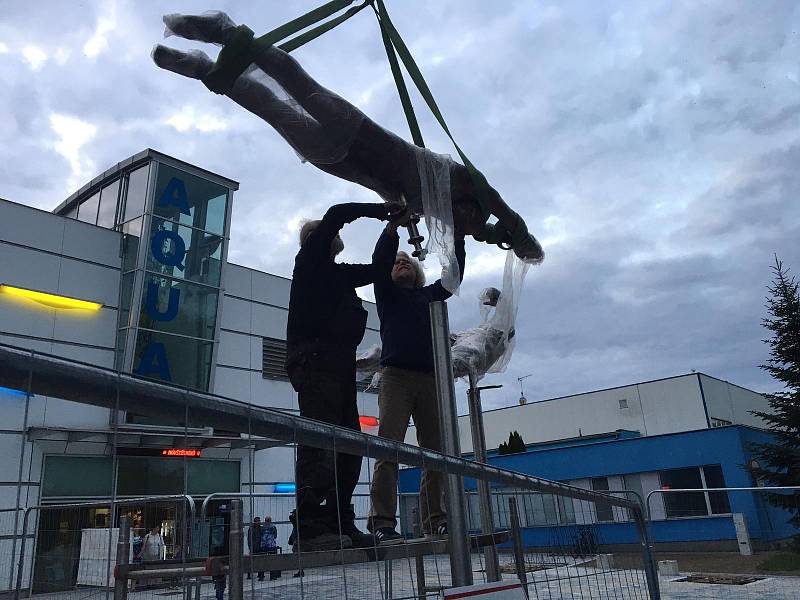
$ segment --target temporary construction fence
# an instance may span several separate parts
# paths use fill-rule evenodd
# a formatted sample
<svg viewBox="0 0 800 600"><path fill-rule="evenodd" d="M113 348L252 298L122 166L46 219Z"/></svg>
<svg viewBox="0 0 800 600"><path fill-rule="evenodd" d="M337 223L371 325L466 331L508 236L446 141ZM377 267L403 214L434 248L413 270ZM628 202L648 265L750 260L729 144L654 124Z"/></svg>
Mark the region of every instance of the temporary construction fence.
<svg viewBox="0 0 800 600"><path fill-rule="evenodd" d="M425 556L414 555L411 547L404 555L409 591L401 591L403 583L397 561L393 561L393 597L420 597L428 592L419 588L415 572L417 558L422 558L426 573L436 573L436 587L470 585L477 569L480 577L504 577L481 562L492 552L474 552L468 534L466 497L463 477L528 493L546 494L596 505L609 505L629 512L634 524L640 564L628 574L628 583L620 573L613 587L607 572L615 572L599 556L580 565L573 561L565 566L573 570L571 576L553 576L552 566L545 569L547 577L540 585L540 576L531 577L532 598L541 585L545 597L571 597L561 581L584 582L591 597L660 597L655 563L652 558L642 506L638 502L461 459L451 444L458 439L452 430L443 435L445 446L452 454L444 454L305 419L292 414L195 391L165 385L115 371L20 349L0 346L0 385L23 391L27 397L47 398L111 409L110 450L116 453L120 410L197 428L208 427L238 433L243 441L259 440L294 446L301 444L333 452L358 455L370 459L379 459L441 473L447 484L449 538L446 544L433 545ZM338 598L385 598L388 591L381 576L375 577L375 563L351 564L339 552L333 565L318 568L319 581L310 572L288 590L281 590L281 597ZM456 425L451 378L437 376L440 398L450 396L449 414L443 401L442 424ZM508 534L489 530L486 535L495 537L492 544L485 537L477 540L482 550L508 542ZM17 592L33 590L23 568L17 572ZM102 589L110 593L111 576ZM18 560L24 567L27 548ZM317 564L309 554L306 564ZM177 571L190 568L182 562ZM434 334L434 341L448 336ZM573 542L559 544L564 549ZM596 573L596 581L588 587Z"/></svg>
<svg viewBox="0 0 800 600"><path fill-rule="evenodd" d="M654 554L658 562L662 587L666 597L688 597L699 600L759 600L763 599L788 600L800 597L800 581L796 543L797 528L786 523L789 517L800 514L800 486L754 487L690 488L666 488L654 490L647 494L645 504L651 536L655 541ZM663 498L665 516L674 522L679 519L694 529L693 540L690 545L661 540L659 528L665 522L654 518L655 498ZM787 511L769 507L769 495L784 495ZM744 495L739 504L749 512L732 512L730 495Z"/></svg>

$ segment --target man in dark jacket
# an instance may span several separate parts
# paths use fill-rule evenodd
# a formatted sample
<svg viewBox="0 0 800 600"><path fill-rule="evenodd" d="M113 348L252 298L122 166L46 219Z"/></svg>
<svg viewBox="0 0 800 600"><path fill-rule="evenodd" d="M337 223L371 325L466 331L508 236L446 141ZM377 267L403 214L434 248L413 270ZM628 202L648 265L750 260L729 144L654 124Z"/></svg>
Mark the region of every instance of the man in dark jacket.
<svg viewBox="0 0 800 600"><path fill-rule="evenodd" d="M356 430L360 429L356 397L355 356L366 327L367 313L354 289L375 282L376 272L373 265L336 264L335 258L344 248L338 232L344 225L362 217L385 220L402 208L394 203L348 203L332 206L322 220L304 223L300 235L301 248L296 257L291 288L287 329L287 372L298 397L301 416ZM373 545L373 537L357 530L351 500L360 472L362 457L298 445L296 466L297 508L289 517L296 530L295 545L304 551L337 549L343 547Z"/></svg>
<svg viewBox="0 0 800 600"><path fill-rule="evenodd" d="M261 554L263 551L261 542L262 532L262 526L260 517L256 516L253 521L248 531L247 541L249 550L251 555ZM260 571L258 574L258 581L264 581L264 572ZM251 579L251 574L248 570L247 579Z"/></svg>
<svg viewBox="0 0 800 600"><path fill-rule="evenodd" d="M441 449L438 409L435 387L432 337L428 304L434 301L443 301L451 296L439 280L427 287L420 264L403 252L398 252L397 223L390 223L380 237L373 255L373 263L381 272L374 286L382 343L379 397L379 436L399 441L404 441L410 417L414 420L419 446L437 451ZM380 544L400 543L403 538L396 532L397 484L397 464L379 459L375 465L371 491L371 506L368 527ZM425 534L432 536L443 536L447 534L446 516L443 504L442 475L436 472L423 470L420 489L420 510ZM465 256L463 235L456 234L455 251L459 266L459 277L463 279Z"/></svg>

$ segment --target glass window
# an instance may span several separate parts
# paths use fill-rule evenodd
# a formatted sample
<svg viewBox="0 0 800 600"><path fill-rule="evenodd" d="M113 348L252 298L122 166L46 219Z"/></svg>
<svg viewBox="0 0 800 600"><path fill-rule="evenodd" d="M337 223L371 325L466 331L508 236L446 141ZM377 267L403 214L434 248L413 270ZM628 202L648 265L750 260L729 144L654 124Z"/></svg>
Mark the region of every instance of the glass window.
<svg viewBox="0 0 800 600"><path fill-rule="evenodd" d="M241 470L239 461L227 461L192 459L187 461L188 465L188 493L205 495L216 492L240 493L240 483L240 474Z"/></svg>
<svg viewBox="0 0 800 600"><path fill-rule="evenodd" d="M644 494L641 480L641 476L638 472L633 474L627 474L623 475L623 481L624 489L636 493L626 494L626 498L635 502L642 503L644 502ZM628 516L629 520L633 520L633 516L628 510Z"/></svg>
<svg viewBox="0 0 800 600"><path fill-rule="evenodd" d="M126 341L130 331L128 328L118 329L116 342L115 369L122 370L123 364Z"/></svg>
<svg viewBox="0 0 800 600"><path fill-rule="evenodd" d="M129 272L123 275L122 280L121 301L119 321L119 326L124 327L135 325L130 322L130 310L135 279L135 272Z"/></svg>
<svg viewBox="0 0 800 600"><path fill-rule="evenodd" d="M613 506L605 502L594 502L597 520L599 522L614 522ZM608 492L609 488L608 479L605 477L596 477L591 480L593 490L600 492Z"/></svg>
<svg viewBox="0 0 800 600"><path fill-rule="evenodd" d="M684 493L669 493L663 494L667 518L678 517L703 516L708 514L705 493L701 492L686 492ZM702 478L698 467L687 468L664 471L659 472L662 489L702 489Z"/></svg>
<svg viewBox="0 0 800 600"><path fill-rule="evenodd" d="M79 497L103 497L111 495L113 471L111 458L101 456L93 457L56 456L45 456L44 473L42 480L42 497L66 496Z"/></svg>
<svg viewBox="0 0 800 600"><path fill-rule="evenodd" d="M97 225L106 228L111 228L114 226L117 206L117 201L119 189L119 179L102 188L97 221Z"/></svg>
<svg viewBox="0 0 800 600"><path fill-rule="evenodd" d="M151 331L138 330L133 363L133 373L154 379L166 381L179 385L196 389L208 390L213 342L204 342Z"/></svg>
<svg viewBox="0 0 800 600"><path fill-rule="evenodd" d="M162 275L194 281L218 287L221 279L222 247L223 237L207 234L202 231L185 227L157 217L153 217L150 236L150 246L148 250L147 269Z"/></svg>
<svg viewBox="0 0 800 600"><path fill-rule="evenodd" d="M215 331L218 293L218 289L189 283L184 281L162 277L147 273L145 276L140 317L140 326L150 329L213 340Z"/></svg>
<svg viewBox="0 0 800 600"><path fill-rule="evenodd" d="M122 225L121 229L122 233L123 271L126 272L136 268L138 248L139 248L143 225L143 216L142 217L129 221Z"/></svg>
<svg viewBox="0 0 800 600"><path fill-rule="evenodd" d="M131 172L128 177L124 215L121 221L126 221L142 215L144 211L149 173L150 163L141 167Z"/></svg>
<svg viewBox="0 0 800 600"><path fill-rule="evenodd" d="M705 479L706 488L721 488L726 487L722 470L720 465L708 465L703 467L703 471ZM708 495L712 514L727 514L731 513L731 509L727 492L709 492Z"/></svg>
<svg viewBox="0 0 800 600"><path fill-rule="evenodd" d="M559 515L561 524L576 524L574 503L572 498L560 496L557 496Z"/></svg>
<svg viewBox="0 0 800 600"><path fill-rule="evenodd" d="M77 219L78 215L79 206L77 203L71 207L63 216L67 218Z"/></svg>
<svg viewBox="0 0 800 600"><path fill-rule="evenodd" d="M124 496L164 495L184 493L184 460L171 458L119 456L118 461L118 473L117 494Z"/></svg>
<svg viewBox="0 0 800 600"><path fill-rule="evenodd" d="M159 162L154 198L154 213L168 220L223 235L228 189L205 179L185 172Z"/></svg>
<svg viewBox="0 0 800 600"><path fill-rule="evenodd" d="M100 197L100 192L97 192L85 201L81 203L78 216L78 220L92 224L96 224L98 208Z"/></svg>

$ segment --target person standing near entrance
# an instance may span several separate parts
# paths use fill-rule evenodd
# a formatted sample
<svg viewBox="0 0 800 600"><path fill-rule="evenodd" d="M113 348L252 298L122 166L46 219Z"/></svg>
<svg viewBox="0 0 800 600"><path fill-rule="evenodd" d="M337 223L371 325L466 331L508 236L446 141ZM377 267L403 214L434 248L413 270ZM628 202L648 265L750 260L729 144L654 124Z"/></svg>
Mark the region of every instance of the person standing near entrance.
<svg viewBox="0 0 800 600"><path fill-rule="evenodd" d="M271 516L266 516L262 532L261 543L262 551L267 554L277 554L279 550L277 543L277 528L272 522ZM280 578L282 573L280 570L271 570L269 580L271 581Z"/></svg>
<svg viewBox="0 0 800 600"><path fill-rule="evenodd" d="M287 330L287 354L286 369L293 387L297 391L300 416L360 431L359 416L356 400L356 350L362 339L366 328L367 314L355 289L375 282L376 272L373 265L353 265L336 263L335 258L345 247L338 233L344 225L360 218L387 220L405 208L400 203L348 203L331 206L321 220L304 222L300 232L300 249L296 257L291 286ZM373 545L374 539L356 528L351 498L359 477L362 457L298 445L296 465L297 508L290 516L295 550L311 551Z"/></svg>
<svg viewBox="0 0 800 600"><path fill-rule="evenodd" d="M248 538L247 536L248 548L251 555L261 554L263 550L261 542L262 538L262 527L260 517L257 516L253 518L253 522L248 531ZM264 581L264 571L258 571L258 581ZM251 579L251 573L248 571L247 579Z"/></svg>
<svg viewBox="0 0 800 600"><path fill-rule="evenodd" d="M390 223L377 241L372 261L382 273L374 285L382 344L379 395L379 436L398 441L404 441L410 417L414 419L419 447L437 451L441 449L438 408L435 386L432 339L429 306L432 301L443 301L451 296L439 280L425 287L425 277L419 262L398 249L397 223ZM371 504L368 527L380 544L402 543L402 536L396 531L397 485L397 463L377 459L370 492ZM424 532L430 536L443 536L447 534L446 516L443 504L442 474L423 470L420 491L420 510ZM463 279L465 256L464 236L457 231L455 238L455 253L459 268L459 278Z"/></svg>
<svg viewBox="0 0 800 600"><path fill-rule="evenodd" d="M148 534L147 533L142 542L141 553L140 555L142 560L149 561L164 560L165 545L158 527L153 527Z"/></svg>

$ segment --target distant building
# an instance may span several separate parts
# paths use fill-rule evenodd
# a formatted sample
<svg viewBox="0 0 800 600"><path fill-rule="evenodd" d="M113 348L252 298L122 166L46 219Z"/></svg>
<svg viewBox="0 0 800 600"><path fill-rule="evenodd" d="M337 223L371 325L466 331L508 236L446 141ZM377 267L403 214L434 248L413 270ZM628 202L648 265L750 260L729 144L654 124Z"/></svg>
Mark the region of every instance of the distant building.
<svg viewBox="0 0 800 600"><path fill-rule="evenodd" d="M769 412L768 402L761 394L698 372L679 376L503 408L484 412L485 435L492 465L601 492L630 491L627 497L646 500L653 490L757 486L746 467L753 460L749 445L771 439L762 421L750 413L755 410ZM750 492L653 494L648 502L655 542L664 547L691 548L693 542L703 542L704 549L736 550L738 544L733 515L740 512L756 549L800 533L786 523L790 514L769 506L763 494ZM578 539L581 525L593 524L602 544L629 544L638 539L627 511L615 507L538 494L520 494L517 500L527 546L551 546L554 539ZM523 453L498 457L496 449L512 431L519 431L528 449ZM418 470L409 468L401 473L400 482L402 492L418 491ZM472 449L468 415L459 420L462 449L469 458ZM508 526L508 510L502 495L495 498L495 520L498 527ZM479 528L477 497L469 496L471 525ZM413 442L413 430L405 441Z"/></svg>

